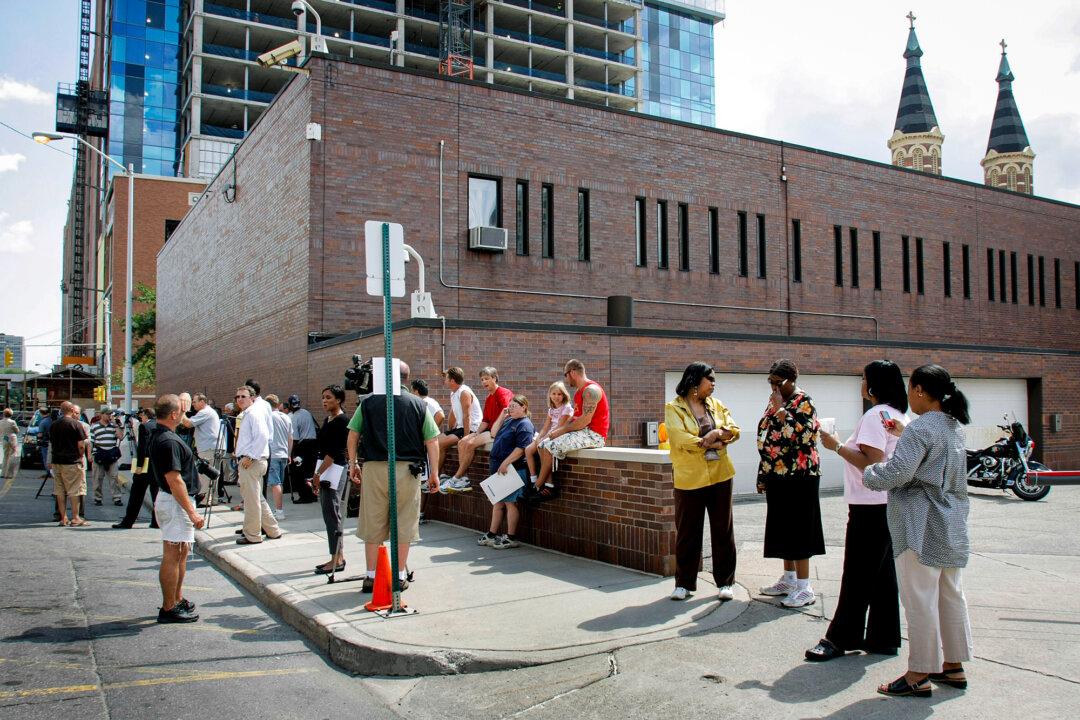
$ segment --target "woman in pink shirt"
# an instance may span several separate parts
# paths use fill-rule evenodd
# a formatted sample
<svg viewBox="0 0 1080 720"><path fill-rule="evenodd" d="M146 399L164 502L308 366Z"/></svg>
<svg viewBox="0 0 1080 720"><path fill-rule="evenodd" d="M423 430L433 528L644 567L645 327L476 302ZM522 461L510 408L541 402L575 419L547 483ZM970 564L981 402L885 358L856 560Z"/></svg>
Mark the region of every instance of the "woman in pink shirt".
<svg viewBox="0 0 1080 720"><path fill-rule="evenodd" d="M861 396L873 406L860 419L851 437L843 445L835 433L821 433L821 442L825 448L836 451L844 461L844 495L849 508L841 589L834 617L824 638L814 647L806 651L805 658L811 661L827 661L854 650L889 655L897 655L901 639L897 582L886 512L887 493L867 489L863 483L863 471L867 466L887 460L895 449L898 438L886 431L886 424L890 418L904 420L908 406L907 393L899 366L890 361L880 360L869 363L863 370Z"/></svg>

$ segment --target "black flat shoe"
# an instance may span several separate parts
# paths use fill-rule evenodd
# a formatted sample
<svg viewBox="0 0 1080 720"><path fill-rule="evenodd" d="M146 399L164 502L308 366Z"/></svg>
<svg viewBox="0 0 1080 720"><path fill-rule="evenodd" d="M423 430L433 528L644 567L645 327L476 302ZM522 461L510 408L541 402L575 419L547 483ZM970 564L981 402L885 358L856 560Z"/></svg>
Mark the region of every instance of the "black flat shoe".
<svg viewBox="0 0 1080 720"><path fill-rule="evenodd" d="M846 652L827 639L823 638L812 648L805 651L805 657L808 661L819 662L823 662L844 656Z"/></svg>
<svg viewBox="0 0 1080 720"><path fill-rule="evenodd" d="M930 673L928 679L936 684L948 686L959 689L967 689L968 681L967 683L964 667L945 670L939 673Z"/></svg>
<svg viewBox="0 0 1080 720"><path fill-rule="evenodd" d="M882 685L877 688L877 692L886 696L899 697L931 697L932 691L929 677L923 679L915 684L911 684L906 680L905 676L901 676L887 685Z"/></svg>
<svg viewBox="0 0 1080 720"><path fill-rule="evenodd" d="M119 522L110 526L114 529L132 529L133 525L130 525L123 522Z"/></svg>
<svg viewBox="0 0 1080 720"><path fill-rule="evenodd" d="M236 540L236 544L240 545L244 545L261 544L260 542L249 541L246 537L241 537Z"/></svg>
<svg viewBox="0 0 1080 720"><path fill-rule="evenodd" d="M344 562L333 569L322 566L316 566L315 570L315 574L320 575L328 575L332 573L343 572L345 569L346 565Z"/></svg>
<svg viewBox="0 0 1080 720"><path fill-rule="evenodd" d="M862 648L864 653L888 656L897 656L899 652L898 647L882 647L866 646Z"/></svg>

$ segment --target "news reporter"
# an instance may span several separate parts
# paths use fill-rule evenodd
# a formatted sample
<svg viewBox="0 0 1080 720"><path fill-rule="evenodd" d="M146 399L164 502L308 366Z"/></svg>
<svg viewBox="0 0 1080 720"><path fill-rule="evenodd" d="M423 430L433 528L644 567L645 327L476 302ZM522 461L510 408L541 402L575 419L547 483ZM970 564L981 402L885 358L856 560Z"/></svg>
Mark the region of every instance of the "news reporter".
<svg viewBox="0 0 1080 720"><path fill-rule="evenodd" d="M971 629L961 576L969 555L965 438L962 425L970 423L967 400L944 368L930 363L917 368L909 377L908 398L912 412L920 416L905 427L902 421L896 421L890 431L900 436L894 454L887 462L868 466L862 478L866 488L888 492L888 519L901 596L908 624L909 656L907 673L890 683L879 686L878 692L890 696L931 696L931 682L966 689L967 681L963 663L972 657Z"/></svg>
<svg viewBox="0 0 1080 720"><path fill-rule="evenodd" d="M824 447L837 453L844 462L844 495L849 510L845 541L842 581L835 613L824 638L805 653L806 660L827 661L854 650L890 655L896 655L901 642L899 606L896 575L886 509L887 493L868 489L863 482L863 470L870 465L887 460L896 448L897 438L888 433L882 417L903 419L908 407L907 395L900 369L894 362L879 360L864 366L861 387L862 399L873 405L859 420L852 435L842 445L837 434L821 432L821 442Z"/></svg>
<svg viewBox="0 0 1080 720"><path fill-rule="evenodd" d="M347 482L346 472L347 462L346 449L348 434L348 419L340 406L345 402L345 390L339 385L331 385L322 390L322 404L327 416L317 434L318 450L320 461L313 477L312 489L320 503L329 545L330 560L315 567L315 574L328 574L345 570L343 546L339 541L342 535L341 499ZM337 474L337 487L332 487L330 481L322 479L322 475L331 470Z"/></svg>
<svg viewBox="0 0 1080 720"><path fill-rule="evenodd" d="M734 467L727 453L727 445L739 439L740 431L726 407L712 396L715 386L713 368L701 361L688 365L676 389L677 397L665 405L665 423L669 437L674 489L676 534L676 586L670 597L674 600L685 600L696 588L698 569L701 563L704 516L708 513L710 523L713 561L713 575L720 601L732 600L736 559L732 512L732 482Z"/></svg>

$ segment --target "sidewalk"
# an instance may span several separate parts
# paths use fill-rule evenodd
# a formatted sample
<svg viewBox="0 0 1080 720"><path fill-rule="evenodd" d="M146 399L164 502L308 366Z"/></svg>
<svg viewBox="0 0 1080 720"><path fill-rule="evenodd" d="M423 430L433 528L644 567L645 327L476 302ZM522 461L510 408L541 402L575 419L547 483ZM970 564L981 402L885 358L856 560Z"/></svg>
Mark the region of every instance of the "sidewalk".
<svg viewBox="0 0 1080 720"><path fill-rule="evenodd" d="M387 620L362 608L372 596L360 594L360 582L327 584L326 576L313 575L313 566L330 558L319 504L293 505L287 502L282 539L248 547L234 544L243 513L226 510L214 511L210 529L196 533L197 553L231 576L282 619L301 631L337 665L360 674L419 676L509 669L555 662L711 630L738 617L748 606L747 590L737 586L735 601L719 604L711 577L701 575L698 592L687 602L669 601L673 580L527 546L502 551L476 545L476 532L434 521L421 526L421 542L412 548L409 565L416 578L401 598L419 613ZM348 567L338 580L364 574L363 549L355 534L356 518L348 519L345 550Z"/></svg>

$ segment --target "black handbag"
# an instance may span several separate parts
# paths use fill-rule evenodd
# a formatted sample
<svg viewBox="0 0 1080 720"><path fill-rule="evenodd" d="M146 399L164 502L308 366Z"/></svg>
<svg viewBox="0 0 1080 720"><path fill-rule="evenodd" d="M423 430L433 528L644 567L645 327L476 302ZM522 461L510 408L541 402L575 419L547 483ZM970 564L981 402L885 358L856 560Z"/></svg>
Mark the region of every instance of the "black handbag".
<svg viewBox="0 0 1080 720"><path fill-rule="evenodd" d="M114 448L98 450L94 452L93 457L95 463L104 467L108 467L120 459L122 454L119 446Z"/></svg>

